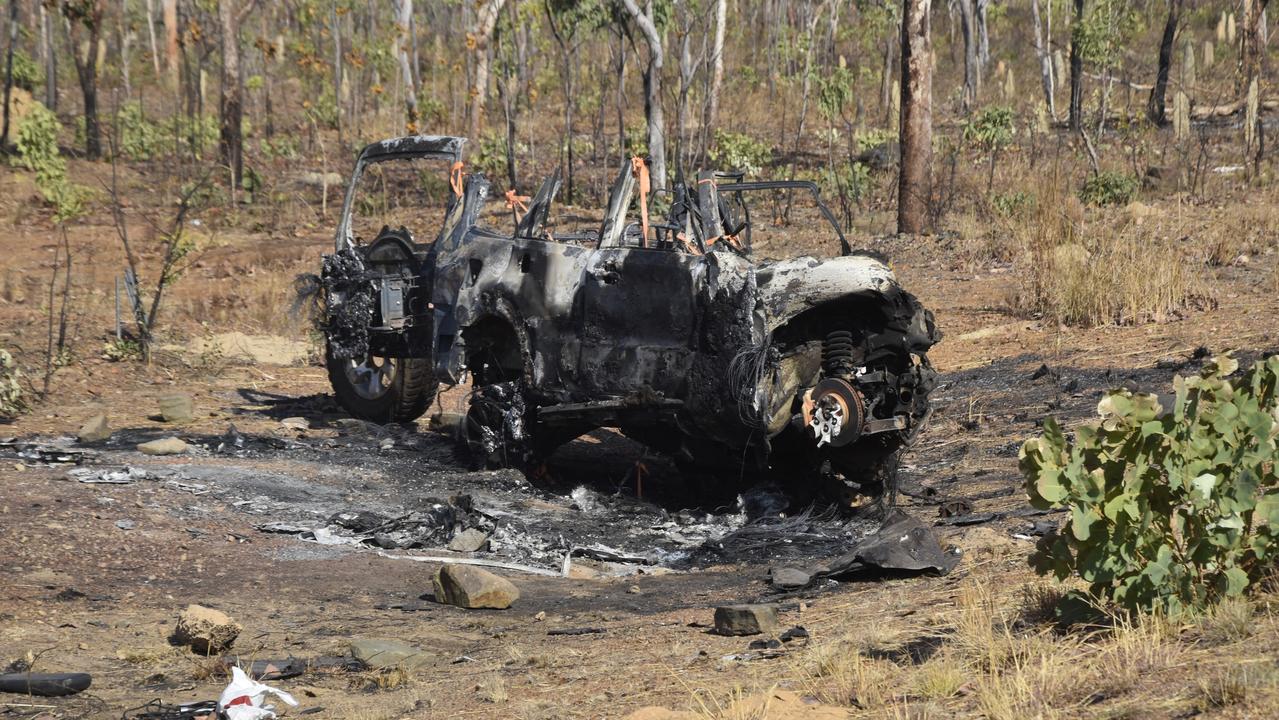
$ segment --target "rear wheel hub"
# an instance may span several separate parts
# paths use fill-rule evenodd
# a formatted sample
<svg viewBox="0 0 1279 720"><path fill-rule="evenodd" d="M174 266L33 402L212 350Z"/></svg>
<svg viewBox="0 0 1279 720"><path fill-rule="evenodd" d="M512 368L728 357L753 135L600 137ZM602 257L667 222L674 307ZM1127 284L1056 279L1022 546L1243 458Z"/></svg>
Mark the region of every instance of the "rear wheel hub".
<svg viewBox="0 0 1279 720"><path fill-rule="evenodd" d="M838 378L825 378L811 392L811 405L805 403L806 424L812 431L818 447L826 445L841 447L853 443L860 437L865 419L864 403L861 394L846 381Z"/></svg>

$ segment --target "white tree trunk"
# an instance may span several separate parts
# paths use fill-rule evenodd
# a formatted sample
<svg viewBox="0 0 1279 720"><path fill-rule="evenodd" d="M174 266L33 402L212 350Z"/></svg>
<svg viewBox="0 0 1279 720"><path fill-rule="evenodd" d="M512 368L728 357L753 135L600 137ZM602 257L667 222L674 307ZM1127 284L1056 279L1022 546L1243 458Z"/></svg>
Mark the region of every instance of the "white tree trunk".
<svg viewBox="0 0 1279 720"><path fill-rule="evenodd" d="M417 123L418 119L417 94L417 89L409 57L410 29L412 25L413 9L413 0L400 0L399 11L397 22L399 33L397 41L398 47L398 57L405 94L406 124L409 132L418 133Z"/></svg>
<svg viewBox="0 0 1279 720"><path fill-rule="evenodd" d="M649 62L644 74L646 94L646 110L648 129L648 147L652 165L651 180L653 189L664 189L666 185L666 167L664 121L662 106L661 79L664 58L662 40L655 26L653 3L649 0L644 11L640 10L635 0L623 0L624 5L645 38L649 51Z"/></svg>

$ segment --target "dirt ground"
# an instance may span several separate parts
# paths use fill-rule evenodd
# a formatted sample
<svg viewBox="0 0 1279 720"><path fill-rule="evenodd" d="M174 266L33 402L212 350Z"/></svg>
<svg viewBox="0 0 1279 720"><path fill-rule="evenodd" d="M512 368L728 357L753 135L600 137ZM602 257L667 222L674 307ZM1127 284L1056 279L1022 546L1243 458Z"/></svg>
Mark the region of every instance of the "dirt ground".
<svg viewBox="0 0 1279 720"><path fill-rule="evenodd" d="M510 610L463 610L429 602L433 564L384 557L369 547L320 545L255 529L267 521L314 521L339 510L368 509L392 515L459 492L510 514L529 542L606 545L640 553L669 540L680 510L696 505L658 462L644 499L634 499L633 471L644 450L603 432L575 442L555 459L550 483L535 487L510 472L470 472L454 455L452 439L425 428L380 430L348 422L330 398L323 366L276 355L260 362L241 357L217 338L231 329L262 337L253 344L277 351L308 341L302 320L281 320L295 274L314 269L330 240L319 222L274 230L292 241L268 247L265 233L224 234L176 288L172 300L173 342L151 365L102 359L99 349L111 332L112 276L119 260L112 229L102 219L73 231L87 253L77 259L76 360L54 374L51 398L0 430L22 441L68 443L85 419L105 411L115 432L108 443L84 448L83 466L133 466L159 477L126 485L83 484L67 478L67 469L0 451L0 661L31 659L37 671L90 671L91 690L65 700L0 696L0 717L113 717L153 699L181 702L216 698L226 681L214 661L167 644L178 611L193 602L224 610L245 627L234 650L243 659L342 655L353 638L392 638L418 645L430 660L407 674L320 672L272 683L289 691L317 718L613 718L653 705L722 717L735 697L786 690L839 707L836 715L981 716L985 705L969 691L923 701L903 687L875 707L855 696L833 697L811 669L821 648L854 637L865 651L909 666L922 637L939 644L965 590L979 584L1011 598L1035 580L1026 565L1034 523L1057 518L1029 515L1017 467L1017 449L1047 414L1075 423L1090 416L1102 391L1122 384L1163 393L1176 373L1194 372L1207 354L1233 349L1244 360L1279 349L1270 265L1257 262L1203 269L1217 304L1169 321L1132 327L1065 328L1009 314L1004 300L1018 283L1007 265L953 263L947 238L875 241L871 248L889 257L904 286L933 310L946 337L931 355L942 376L930 425L903 460L901 507L934 527L943 545L958 547L963 559L950 575L823 584L797 595L772 594L766 574L775 558L797 556L789 539L642 568L628 575L566 578L502 571L522 592ZM7 226L0 311L0 345L17 348L30 367L45 343L45 291L57 237L45 220L14 211ZM710 634L713 607L722 603L778 602L783 627L803 626L810 634L771 653L751 653L748 639ZM1165 704L1138 706L1105 695L1076 714L1169 717L1195 705L1174 691ZM175 428L158 420L157 397L177 390L194 396L198 419ZM729 533L737 510L730 495L695 509L712 548L716 532ZM833 555L858 529L815 520L811 532L825 543L804 552ZM136 443L172 434L192 444L188 454L159 458L140 455ZM551 551L516 544L504 555L535 562ZM579 486L608 501L586 508L569 493ZM460 408L466 389L457 387L440 400L446 411ZM942 505L966 506L961 521L938 517ZM311 428L300 432L280 424L286 417L306 417ZM5 189L22 196L21 178L9 175ZM582 634L549 634L564 629L599 630Z"/></svg>

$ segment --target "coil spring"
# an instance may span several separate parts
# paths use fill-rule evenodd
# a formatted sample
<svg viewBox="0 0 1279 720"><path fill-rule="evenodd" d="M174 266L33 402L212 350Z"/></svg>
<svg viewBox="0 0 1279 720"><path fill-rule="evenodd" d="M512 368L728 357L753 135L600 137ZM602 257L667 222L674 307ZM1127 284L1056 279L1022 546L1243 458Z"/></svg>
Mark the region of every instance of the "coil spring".
<svg viewBox="0 0 1279 720"><path fill-rule="evenodd" d="M852 375L856 367L856 344L853 332L848 330L836 330L827 334L823 344L822 353L822 366L824 373L827 377L846 377Z"/></svg>

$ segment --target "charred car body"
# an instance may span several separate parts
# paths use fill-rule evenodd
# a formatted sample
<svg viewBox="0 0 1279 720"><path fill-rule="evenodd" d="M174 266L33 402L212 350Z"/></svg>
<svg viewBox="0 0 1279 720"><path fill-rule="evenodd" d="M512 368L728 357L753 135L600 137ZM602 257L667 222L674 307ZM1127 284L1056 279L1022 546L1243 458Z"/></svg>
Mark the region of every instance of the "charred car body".
<svg viewBox="0 0 1279 720"><path fill-rule="evenodd" d="M900 287L884 261L853 252L811 182L747 183L738 175L702 172L695 181L650 194L646 166L639 158L620 170L598 230L575 233L552 231L547 219L561 182L552 175L531 199L512 197L514 230L498 231L482 222L491 187L482 174L462 174L460 137L415 136L372 144L360 154L348 191L333 255L325 257L327 364L336 396L351 414L378 422L409 421L426 411L439 384L473 383L464 440L483 463L530 467L561 444L599 427L611 427L675 459L682 468L753 480L768 476L799 492L834 481L836 486L873 497L883 492L881 469L925 420L935 378L925 354L939 338L930 313ZM840 258L803 257L757 264L751 260L751 218L745 196L766 192L811 193L842 249ZM444 189L437 227L379 225L378 202L362 203L356 188L371 171L405 159L436 164L393 192L418 192L417 182ZM376 219L365 237L352 223L359 210ZM666 209L660 220L648 222L655 196Z"/></svg>

